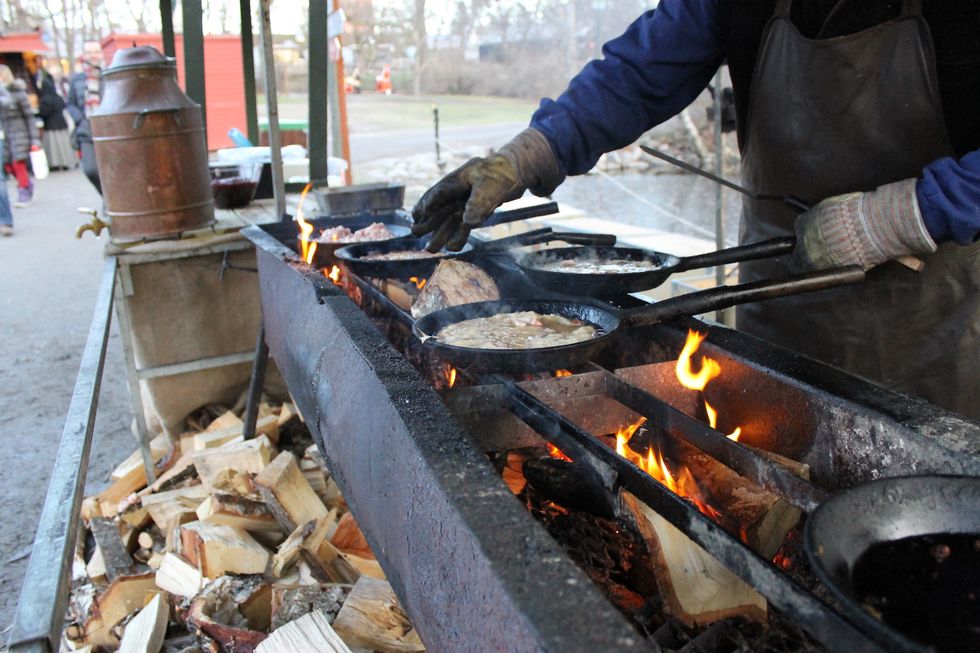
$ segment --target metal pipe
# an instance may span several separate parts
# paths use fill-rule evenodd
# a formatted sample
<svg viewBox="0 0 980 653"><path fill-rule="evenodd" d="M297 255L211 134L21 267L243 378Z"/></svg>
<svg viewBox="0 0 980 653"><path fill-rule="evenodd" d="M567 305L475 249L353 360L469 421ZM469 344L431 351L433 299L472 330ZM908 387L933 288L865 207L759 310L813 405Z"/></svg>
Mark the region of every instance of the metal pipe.
<svg viewBox="0 0 980 653"><path fill-rule="evenodd" d="M309 87L308 104L308 123L309 181L326 180L328 176L328 128L331 122L328 117L330 108L328 98L335 100L330 86L333 82L332 66L329 57L328 20L328 8L326 0L311 0L308 8L309 36L308 83ZM334 142L336 146L338 133L334 133Z"/></svg>
<svg viewBox="0 0 980 653"><path fill-rule="evenodd" d="M270 11L272 0L260 0L260 30L262 47L268 121L272 177L277 219L282 221L286 216L285 188L281 152L281 138L279 126L279 119L277 95L277 90Z"/></svg>
<svg viewBox="0 0 980 653"><path fill-rule="evenodd" d="M173 19L173 0L160 0L159 5L161 21L161 32L164 54L169 57L175 57L175 45Z"/></svg>
<svg viewBox="0 0 980 653"><path fill-rule="evenodd" d="M240 26L245 96L247 135L252 144L259 144L259 135L257 113L254 51L251 6L251 0L239 0L240 10Z"/></svg>
<svg viewBox="0 0 980 653"><path fill-rule="evenodd" d="M191 99L200 104L205 142L207 142L207 120L203 18L202 0L181 0L183 27L183 48L186 92Z"/></svg>
<svg viewBox="0 0 980 653"><path fill-rule="evenodd" d="M722 125L723 95L722 82L723 84L722 70L720 66L715 77L714 118L715 174L721 179L724 175L724 149ZM725 247L724 228L723 222L724 216L724 201L723 186L717 183L715 197L716 204L715 219L715 233L716 249L720 250ZM718 322L728 325L732 325L730 309L721 309L716 312L716 318ZM715 266L716 285L720 286L725 285L725 264Z"/></svg>
<svg viewBox="0 0 980 653"><path fill-rule="evenodd" d="M8 646L12 653L59 651L64 617L68 601L70 574L79 522L81 500L85 484L111 319L117 260L111 255L105 261L94 313L47 493L36 533L31 555L22 585Z"/></svg>
<svg viewBox="0 0 980 653"><path fill-rule="evenodd" d="M253 438L255 434L257 418L261 395L264 384L269 354L269 350L265 338L265 331L264 326L260 324L257 337L257 343L254 355L254 361L248 391L245 413L243 419L244 423L243 430L243 439L248 440Z"/></svg>

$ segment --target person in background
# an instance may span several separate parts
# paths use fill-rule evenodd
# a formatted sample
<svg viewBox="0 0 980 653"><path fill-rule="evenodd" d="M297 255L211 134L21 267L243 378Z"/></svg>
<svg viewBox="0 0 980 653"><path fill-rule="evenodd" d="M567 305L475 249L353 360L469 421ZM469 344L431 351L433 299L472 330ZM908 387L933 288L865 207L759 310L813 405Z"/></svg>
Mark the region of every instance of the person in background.
<svg viewBox="0 0 980 653"><path fill-rule="evenodd" d="M5 237L9 237L14 234L13 217L9 199L5 173L3 171L2 167L0 167L0 236ZM3 112L2 108L13 101L10 95L7 91L4 85L0 84L0 116L1 118ZM5 141L2 125L2 118L0 119L0 150L3 150Z"/></svg>
<svg viewBox="0 0 980 653"><path fill-rule="evenodd" d="M88 41L84 43L81 64L82 70L70 77L67 104L68 110L76 125L73 137L73 145L81 160L83 172L101 195L101 188L90 124L87 116L100 105L101 87L100 78L103 61L101 46L98 41Z"/></svg>
<svg viewBox="0 0 980 653"><path fill-rule="evenodd" d="M733 79L743 185L758 193L801 196L815 207L800 216L780 203L744 199L739 242L745 244L782 236L797 236L796 255L739 264L740 280L747 282L782 276L801 269L856 264L868 272L864 283L817 293L747 304L737 309L737 329L979 420L978 381L980 365L980 110L980 13L977 2L815 0L663 0L603 48L604 58L587 64L557 100L544 99L527 129L490 157L468 161L424 194L413 211L416 236L432 232L431 251L445 244L456 251L496 206L525 192L548 196L567 176L587 173L603 153L626 146L694 101L726 59ZM892 260L907 255L921 256L926 266L916 274Z"/></svg>
<svg viewBox="0 0 980 653"><path fill-rule="evenodd" d="M26 93L26 84L23 80L15 79L10 68L5 65L0 65L0 82L5 88L12 100L2 106L2 119L5 136L4 158L5 168L14 174L17 181L18 193L14 207L28 207L33 197L34 184L30 177L27 160L31 151L41 149L40 136L32 109Z"/></svg>
<svg viewBox="0 0 980 653"><path fill-rule="evenodd" d="M64 169L69 170L78 162L71 146L68 123L65 117L65 102L59 94L54 78L47 72L43 71L40 86L40 96L38 113L43 121L43 145L48 161L50 170Z"/></svg>

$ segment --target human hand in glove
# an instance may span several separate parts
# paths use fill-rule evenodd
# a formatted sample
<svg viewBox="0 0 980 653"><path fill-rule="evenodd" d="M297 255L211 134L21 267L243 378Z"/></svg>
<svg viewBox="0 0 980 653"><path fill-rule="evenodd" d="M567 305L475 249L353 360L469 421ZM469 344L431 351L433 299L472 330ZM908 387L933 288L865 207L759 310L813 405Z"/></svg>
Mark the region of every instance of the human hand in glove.
<svg viewBox="0 0 980 653"><path fill-rule="evenodd" d="M479 227L491 212L504 202L519 198L529 187L536 195L546 195L553 191L561 179L556 159L546 138L535 129L528 128L494 154L486 158L474 158L450 173L431 188L419 199L412 212L415 223L411 231L418 236L433 232L427 248L434 253L445 245L449 250L458 251L465 243L471 229Z"/></svg>
<svg viewBox="0 0 980 653"><path fill-rule="evenodd" d="M882 186L871 192L845 194L826 199L799 217L796 223L797 245L795 255L800 265L805 268L824 268L859 263L866 271L884 262L906 255L935 252L937 246L927 231L920 212L916 195L916 179L909 179Z"/></svg>

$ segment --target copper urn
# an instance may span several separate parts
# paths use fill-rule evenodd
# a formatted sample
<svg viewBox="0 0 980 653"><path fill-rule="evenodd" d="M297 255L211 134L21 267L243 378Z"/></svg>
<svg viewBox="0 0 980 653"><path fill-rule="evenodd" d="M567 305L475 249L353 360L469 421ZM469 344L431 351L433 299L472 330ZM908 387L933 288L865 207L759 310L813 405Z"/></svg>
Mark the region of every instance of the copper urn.
<svg viewBox="0 0 980 653"><path fill-rule="evenodd" d="M175 59L166 57L151 46L140 46L117 51L110 66L102 72L102 97L98 108L89 115L106 212L111 220L110 229L114 240L129 240L170 235L210 225L214 220L214 207L208 167L208 155L201 109L178 86Z"/></svg>

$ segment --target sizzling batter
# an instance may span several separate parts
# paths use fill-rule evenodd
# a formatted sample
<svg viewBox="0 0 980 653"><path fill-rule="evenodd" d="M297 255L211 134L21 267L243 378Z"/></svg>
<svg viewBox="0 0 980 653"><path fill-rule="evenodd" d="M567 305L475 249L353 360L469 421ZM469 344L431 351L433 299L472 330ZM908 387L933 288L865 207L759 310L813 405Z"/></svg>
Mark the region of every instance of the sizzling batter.
<svg viewBox="0 0 980 653"><path fill-rule="evenodd" d="M571 259L556 259L545 261L535 265L538 270L583 274L609 274L646 272L658 269L662 266L648 260L616 259L599 259L595 258L587 259L569 258Z"/></svg>
<svg viewBox="0 0 980 653"><path fill-rule="evenodd" d="M583 322L552 314L544 315L529 310L466 320L445 327L435 336L439 341L454 346L481 349L535 349L572 344L594 339L597 335L596 328Z"/></svg>
<svg viewBox="0 0 980 653"><path fill-rule="evenodd" d="M441 256L441 254L428 252L427 250L401 250L390 252L377 252L361 257L366 260L404 260L430 258Z"/></svg>

